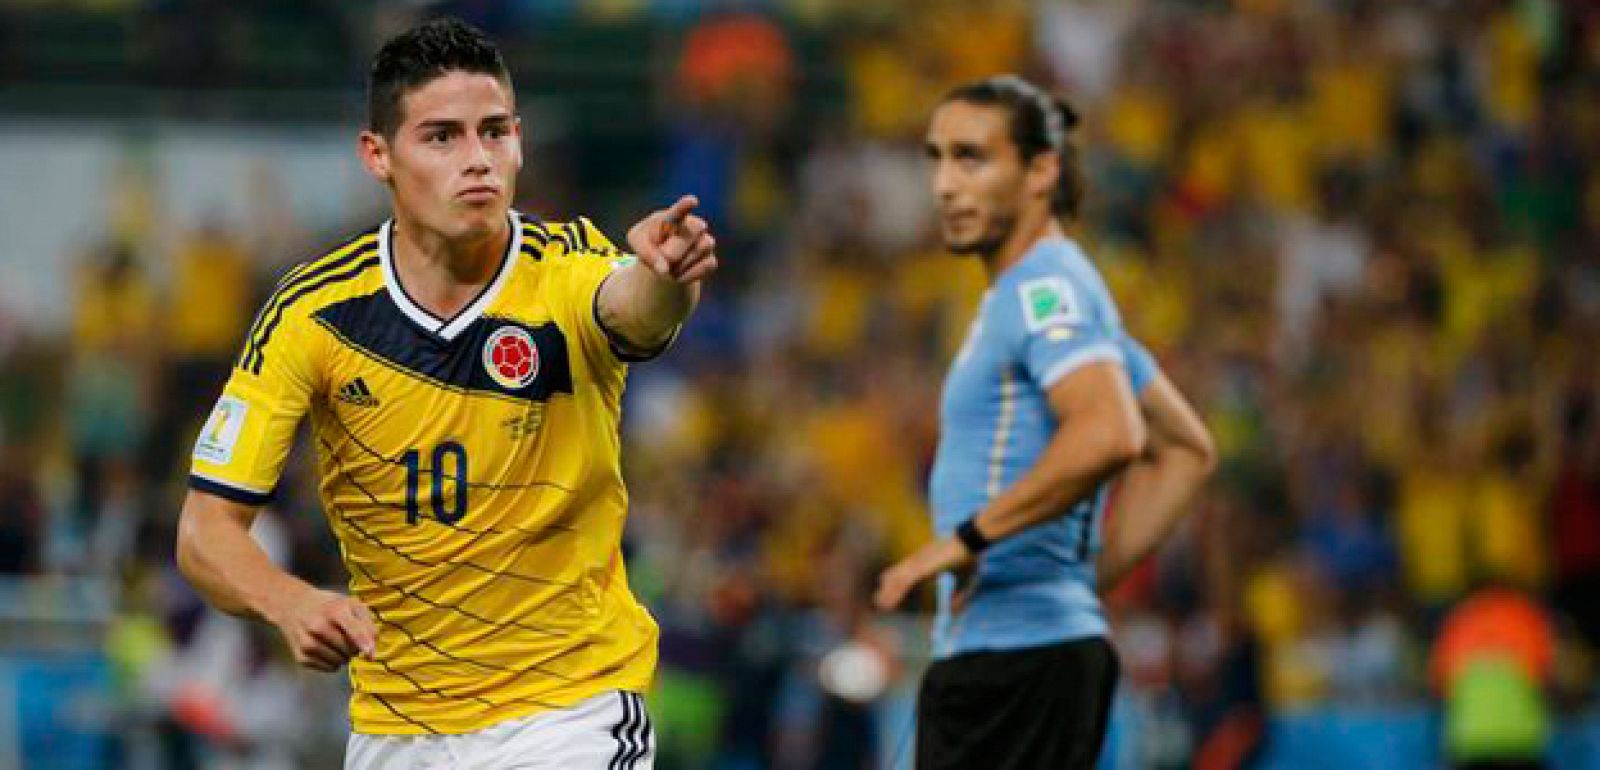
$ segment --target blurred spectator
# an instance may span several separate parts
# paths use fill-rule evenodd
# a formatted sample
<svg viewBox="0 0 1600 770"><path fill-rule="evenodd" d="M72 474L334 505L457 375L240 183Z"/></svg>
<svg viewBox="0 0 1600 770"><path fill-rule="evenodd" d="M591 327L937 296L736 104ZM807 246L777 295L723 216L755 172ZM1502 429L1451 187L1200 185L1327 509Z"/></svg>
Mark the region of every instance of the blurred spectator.
<svg viewBox="0 0 1600 770"><path fill-rule="evenodd" d="M1594 402L1586 393L1570 399L1563 417L1560 462L1548 505L1550 543L1553 547L1554 603L1578 628L1591 647L1600 649L1600 428L1595 422Z"/></svg>
<svg viewBox="0 0 1600 770"><path fill-rule="evenodd" d="M77 483L71 508L52 547L63 550L53 555L68 570L91 568L105 574L130 544L137 523L135 462L147 428L150 401L149 370L154 363L155 293L130 245L112 243L95 253L82 272L75 307L73 354L67 372L65 411Z"/></svg>
<svg viewBox="0 0 1600 770"><path fill-rule="evenodd" d="M1371 595L1394 583L1397 559L1393 538L1383 514L1392 507L1392 495L1388 493L1389 479L1378 471L1353 468L1335 476L1326 493L1328 498L1314 505L1308 514L1303 531L1309 550L1321 569L1344 594L1352 596Z"/></svg>
<svg viewBox="0 0 1600 770"><path fill-rule="evenodd" d="M1289 215L1283 227L1277 294L1279 327L1279 350L1293 362L1311 353L1308 338L1329 298L1352 295L1361 288L1371 249L1368 233L1352 219L1353 203L1347 182L1330 173L1321 180L1320 203L1316 215Z"/></svg>
<svg viewBox="0 0 1600 770"><path fill-rule="evenodd" d="M1431 682L1445 702L1444 738L1447 757L1459 768L1543 767L1551 739L1550 708L1544 691L1550 681L1555 652L1554 632L1545 611L1523 594L1507 589L1487 589L1474 593L1449 612L1430 660Z"/></svg>
<svg viewBox="0 0 1600 770"><path fill-rule="evenodd" d="M33 574L40 570L45 541L46 511L34 479L35 469L27 448L9 440L0 424L0 574Z"/></svg>
<svg viewBox="0 0 1600 770"><path fill-rule="evenodd" d="M172 284L164 299L159 340L164 346L160 393L144 462L151 479L163 480L173 477L196 427L196 416L219 393L241 342L254 301L251 259L219 224L211 223L194 232L174 251Z"/></svg>
<svg viewBox="0 0 1600 770"><path fill-rule="evenodd" d="M1047 57L1056 81L1073 94L1076 104L1092 110L1118 85L1117 67L1121 64L1126 35L1140 12L1148 9L1146 3L1112 0L1090 0L1086 2L1043 4L1038 12L1036 31L1038 49Z"/></svg>
<svg viewBox="0 0 1600 770"><path fill-rule="evenodd" d="M775 138L786 114L796 75L792 50L781 27L756 14L711 15L697 23L685 37L671 92L676 98L667 105L675 123L668 150L665 184L668 191L699 195L702 214L722 232L733 236L762 229L776 213L776 171L771 166Z"/></svg>
<svg viewBox="0 0 1600 770"><path fill-rule="evenodd" d="M1266 740L1264 705L1260 688L1259 653L1252 638L1238 629L1225 626L1221 617L1207 613L1194 615L1182 628L1174 650L1178 675L1177 685L1195 735L1192 766L1198 770L1220 770L1250 766L1262 753Z"/></svg>

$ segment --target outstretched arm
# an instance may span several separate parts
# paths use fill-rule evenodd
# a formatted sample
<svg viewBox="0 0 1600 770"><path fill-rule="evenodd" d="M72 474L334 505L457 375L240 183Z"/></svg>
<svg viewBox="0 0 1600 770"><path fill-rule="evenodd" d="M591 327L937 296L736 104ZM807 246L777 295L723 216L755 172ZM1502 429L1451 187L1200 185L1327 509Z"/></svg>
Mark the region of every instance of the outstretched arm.
<svg viewBox="0 0 1600 770"><path fill-rule="evenodd" d="M279 628L299 664L320 671L335 671L358 654L371 658L376 645L376 627L368 609L355 599L315 587L275 566L248 531L259 509L204 492L190 490L184 504L178 528L177 561L181 572L215 608L233 615L264 620Z"/></svg>
<svg viewBox="0 0 1600 770"><path fill-rule="evenodd" d="M1141 396L1140 405L1148 426L1148 446L1142 456L1128 467L1121 480L1102 551L1097 566L1100 591L1108 593L1167 538L1188 510L1190 503L1217 463L1215 447L1204 423L1174 385L1158 371Z"/></svg>
<svg viewBox="0 0 1600 770"><path fill-rule="evenodd" d="M715 271L718 265L714 239L705 220L691 212L699 205L696 197L685 195L668 209L653 212L630 228L626 239L638 260L610 275L600 287L597 306L602 324L633 352L656 351L668 343L694 307L699 295L699 282Z"/></svg>

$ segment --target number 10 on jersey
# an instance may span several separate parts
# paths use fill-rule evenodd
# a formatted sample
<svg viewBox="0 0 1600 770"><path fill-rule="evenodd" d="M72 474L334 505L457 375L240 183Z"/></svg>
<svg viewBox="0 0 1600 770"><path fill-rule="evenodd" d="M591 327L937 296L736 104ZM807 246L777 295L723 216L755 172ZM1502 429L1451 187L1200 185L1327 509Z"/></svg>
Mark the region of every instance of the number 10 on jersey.
<svg viewBox="0 0 1600 770"><path fill-rule="evenodd" d="M468 505L468 463L465 448L455 441L446 441L436 446L431 453L431 466L422 467L420 450L410 448L401 458L407 470L406 499L408 524L416 525L422 515L418 498L421 476L428 475L431 479L430 505L433 517L442 524L453 525L465 515ZM446 499L446 480L452 482L453 495Z"/></svg>

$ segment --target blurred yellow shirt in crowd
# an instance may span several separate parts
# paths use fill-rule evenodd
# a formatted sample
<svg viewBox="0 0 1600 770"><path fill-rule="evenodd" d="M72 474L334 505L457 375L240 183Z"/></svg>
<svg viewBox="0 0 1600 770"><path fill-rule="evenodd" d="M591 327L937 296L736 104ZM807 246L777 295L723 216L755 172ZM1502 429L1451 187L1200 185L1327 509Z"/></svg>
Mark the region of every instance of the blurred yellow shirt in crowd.
<svg viewBox="0 0 1600 770"><path fill-rule="evenodd" d="M1493 472L1482 477L1475 486L1473 495L1477 525L1474 529L1474 550L1486 575L1525 589L1536 590L1542 587L1547 568L1546 559L1546 544L1542 533L1539 505L1544 497L1535 485L1522 483L1504 472Z"/></svg>
<svg viewBox="0 0 1600 770"><path fill-rule="evenodd" d="M1308 620L1303 598L1288 564L1273 563L1255 572L1244 586L1244 607L1248 621L1260 639L1263 647L1263 685L1269 702L1278 706L1307 702L1320 696L1325 689L1326 675L1319 663L1309 656L1310 648L1303 642Z"/></svg>
<svg viewBox="0 0 1600 770"><path fill-rule="evenodd" d="M917 492L921 485L915 474L903 439L889 422L885 409L863 400L820 410L809 423L804 435L814 463L821 471L820 483L828 489L828 497L852 508L854 516L866 522L883 537L887 554L904 555L927 542L928 529Z"/></svg>
<svg viewBox="0 0 1600 770"><path fill-rule="evenodd" d="M843 512L812 495L795 501L795 506L784 508L782 514L774 517L771 529L766 532L762 542L762 562L766 576L772 583L774 590L787 601L799 603L813 599L818 568L817 557L829 537L833 536L842 520Z"/></svg>
<svg viewBox="0 0 1600 770"><path fill-rule="evenodd" d="M1361 435L1367 449L1375 460L1390 467L1400 466L1413 453L1427 449L1417 446L1414 420L1396 419L1396 415L1414 415L1421 406L1416 401L1422 363L1418 361L1419 354L1426 358L1428 345L1422 334L1409 326L1391 325L1376 330L1364 350L1363 376L1355 406L1361 415Z"/></svg>
<svg viewBox="0 0 1600 770"><path fill-rule="evenodd" d="M1528 336L1531 329L1525 327L1532 318L1521 309L1531 306L1539 275L1538 254L1531 245L1523 243L1487 252L1479 266L1479 279L1487 285L1484 294L1492 322L1498 324L1514 324L1518 336Z"/></svg>
<svg viewBox="0 0 1600 770"><path fill-rule="evenodd" d="M945 80L940 91L968 82L990 77L1000 73L1021 71L1026 63L1030 41L1030 20L1027 7L1019 0L990 0L984 3L970 3L957 0L932 0L919 5L920 32L912 38L935 53L933 60L943 67Z"/></svg>
<svg viewBox="0 0 1600 770"><path fill-rule="evenodd" d="M74 346L79 350L98 351L127 344L146 345L151 341L156 308L155 291L138 268L130 268L125 278L117 281L105 281L94 271L85 271L80 278L80 288L75 301L73 323Z"/></svg>
<svg viewBox="0 0 1600 770"><path fill-rule="evenodd" d="M1290 575L1282 565L1271 564L1255 572L1249 579L1245 587L1245 609L1252 628L1264 644L1275 645L1289 642L1301 632L1303 625L1297 594Z"/></svg>
<svg viewBox="0 0 1600 770"><path fill-rule="evenodd" d="M1234 193L1240 161L1240 144L1235 124L1223 121L1207 121L1197 127L1181 163L1182 169L1178 176L1184 189L1205 203L1216 203L1229 197Z"/></svg>
<svg viewBox="0 0 1600 770"><path fill-rule="evenodd" d="M864 276L855 271L836 268L823 268L815 282L815 293L805 337L809 349L814 353L837 356L858 348L863 339L873 299L872 295L873 287Z"/></svg>
<svg viewBox="0 0 1600 770"><path fill-rule="evenodd" d="M1407 224L1416 228L1416 238L1437 266L1444 301L1442 325L1438 337L1444 366L1453 370L1474 347L1489 316L1485 313L1488 287L1478 278L1478 258L1469 235L1460 226L1437 215L1431 214L1412 218Z"/></svg>
<svg viewBox="0 0 1600 770"><path fill-rule="evenodd" d="M221 235L201 233L191 239L177 252L171 299L164 311L167 328L163 340L177 356L227 358L234 353L239 338L249 318L251 302L251 271L248 257L238 245Z"/></svg>
<svg viewBox="0 0 1600 770"><path fill-rule="evenodd" d="M1157 351L1168 349L1176 345L1192 326L1193 281L1188 279L1186 266L1169 261L1158 262L1138 249L1120 250L1106 243L1095 250L1100 256L1096 261L1122 312L1125 328L1150 349Z"/></svg>
<svg viewBox="0 0 1600 770"><path fill-rule="evenodd" d="M1321 149L1325 155L1338 156L1352 155L1362 159L1373 159L1385 149L1388 120L1391 108L1391 86L1384 61L1368 59L1361 61L1344 61L1317 67L1311 73L1311 97L1310 106L1312 125L1318 130Z"/></svg>
<svg viewBox="0 0 1600 770"><path fill-rule="evenodd" d="M1527 129L1538 111L1539 91L1537 41L1514 8L1506 5L1489 26L1487 40L1487 86L1485 98L1490 115L1503 126L1514 129Z"/></svg>
<svg viewBox="0 0 1600 770"><path fill-rule="evenodd" d="M916 59L890 46L875 44L857 47L848 57L845 69L850 86L849 94L851 110L855 123L865 135L881 138L920 134L929 113L939 96L916 69Z"/></svg>
<svg viewBox="0 0 1600 770"><path fill-rule="evenodd" d="M1514 325L1512 332L1520 337L1528 335L1528 314L1520 311L1531 299L1538 273L1537 254L1530 248L1524 246L1501 249L1489 254L1482 254L1471 249L1463 233L1455 231L1446 233L1434 241L1441 256L1441 277L1444 285L1445 309L1444 340L1451 359L1457 361L1473 352L1491 326Z"/></svg>
<svg viewBox="0 0 1600 770"><path fill-rule="evenodd" d="M1145 87L1131 87L1116 90L1105 109L1104 123L1110 144L1135 163L1148 166L1155 166L1165 162L1173 142L1174 120L1170 103L1161 92Z"/></svg>
<svg viewBox="0 0 1600 770"><path fill-rule="evenodd" d="M1313 181L1312 126L1297 105L1253 105L1244 111L1240 123L1244 172L1251 188L1267 204L1279 210L1307 210L1313 202Z"/></svg>
<svg viewBox="0 0 1600 770"><path fill-rule="evenodd" d="M1465 550L1471 493L1467 480L1456 474L1433 467L1421 465L1404 470L1397 511L1397 520L1402 572L1413 593L1424 602L1441 603L1457 597L1468 585L1468 567Z"/></svg>
<svg viewBox="0 0 1600 770"><path fill-rule="evenodd" d="M1423 201L1457 199L1470 180L1469 171L1474 165L1467 149L1458 138L1446 136L1434 136L1425 139L1409 159L1404 159L1408 181Z"/></svg>
<svg viewBox="0 0 1600 770"><path fill-rule="evenodd" d="M939 341L937 348L945 361L954 357L965 337L968 327L986 287L984 273L977 258L960 257L941 251L935 253L909 255L896 262L889 284L894 305L900 315L917 321L937 314Z"/></svg>

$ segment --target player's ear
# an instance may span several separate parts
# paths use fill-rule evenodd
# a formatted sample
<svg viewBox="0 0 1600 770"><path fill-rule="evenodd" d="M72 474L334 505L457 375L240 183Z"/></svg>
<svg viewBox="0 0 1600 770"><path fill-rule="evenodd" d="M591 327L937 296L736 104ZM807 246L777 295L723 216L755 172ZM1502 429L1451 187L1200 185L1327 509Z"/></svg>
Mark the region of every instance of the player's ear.
<svg viewBox="0 0 1600 770"><path fill-rule="evenodd" d="M1048 199L1052 198L1060 178L1061 168L1060 154L1054 151L1038 152L1028 163L1026 184L1028 193L1034 196L1042 196Z"/></svg>
<svg viewBox="0 0 1600 770"><path fill-rule="evenodd" d="M358 153L364 166L368 172L380 181L387 184L391 179L390 158L389 145L385 138L376 132L369 130L363 130L360 134L358 141Z"/></svg>

